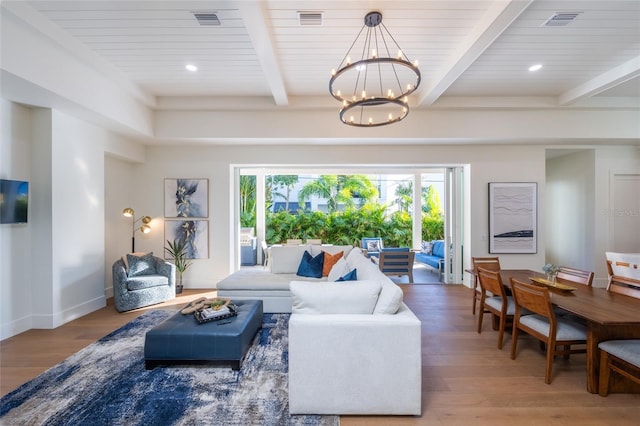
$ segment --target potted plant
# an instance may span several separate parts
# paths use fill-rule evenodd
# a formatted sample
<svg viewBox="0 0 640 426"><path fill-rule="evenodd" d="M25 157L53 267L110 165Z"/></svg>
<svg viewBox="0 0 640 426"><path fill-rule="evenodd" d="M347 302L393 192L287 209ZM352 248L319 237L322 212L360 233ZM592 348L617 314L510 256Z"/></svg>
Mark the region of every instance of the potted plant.
<svg viewBox="0 0 640 426"><path fill-rule="evenodd" d="M168 247L165 247L165 250L174 262L177 271L176 294L180 294L183 289L183 274L192 262L187 256L187 248L186 241L177 239L172 242L167 240Z"/></svg>

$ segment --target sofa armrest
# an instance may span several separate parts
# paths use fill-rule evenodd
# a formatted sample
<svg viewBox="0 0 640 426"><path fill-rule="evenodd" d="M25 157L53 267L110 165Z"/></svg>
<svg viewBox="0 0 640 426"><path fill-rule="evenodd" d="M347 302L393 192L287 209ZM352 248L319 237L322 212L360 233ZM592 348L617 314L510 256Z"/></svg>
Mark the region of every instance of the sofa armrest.
<svg viewBox="0 0 640 426"><path fill-rule="evenodd" d="M421 413L421 323L403 302L398 314L390 315L316 315L292 314L289 325L289 405L291 414L368 414L417 415Z"/></svg>

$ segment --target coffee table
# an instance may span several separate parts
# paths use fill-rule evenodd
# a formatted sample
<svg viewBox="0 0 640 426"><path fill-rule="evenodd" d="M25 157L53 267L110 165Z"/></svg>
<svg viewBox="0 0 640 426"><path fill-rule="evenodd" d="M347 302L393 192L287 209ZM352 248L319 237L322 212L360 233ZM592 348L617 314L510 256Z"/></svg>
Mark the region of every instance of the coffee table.
<svg viewBox="0 0 640 426"><path fill-rule="evenodd" d="M193 314L184 315L179 312L147 332L145 339L144 355L146 369L152 369L159 365L198 363L209 363L225 365L230 365L232 369L239 370L243 359L247 352L257 331L261 328L263 316L263 306L261 300L245 300L235 303L238 308L238 315L232 318L200 324L195 319Z"/></svg>

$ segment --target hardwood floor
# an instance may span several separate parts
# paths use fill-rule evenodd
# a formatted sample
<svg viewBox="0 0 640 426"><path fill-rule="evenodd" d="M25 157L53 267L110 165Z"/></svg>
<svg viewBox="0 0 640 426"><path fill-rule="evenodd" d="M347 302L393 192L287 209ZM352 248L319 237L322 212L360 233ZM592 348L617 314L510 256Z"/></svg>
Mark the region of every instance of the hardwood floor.
<svg viewBox="0 0 640 426"><path fill-rule="evenodd" d="M556 359L551 383L547 386L544 382L545 358L536 340L524 335L519 338L517 359L513 361L509 359L510 333L505 334L505 348L497 350L497 336L487 316L482 334L476 334L476 317L471 314L471 289L456 285L402 285L406 302L422 321L423 371L423 413L421 417L341 416L341 426L388 425L536 425L637 425L640 414L640 395L612 394L605 398L586 392L585 355L573 355L570 360ZM31 379L78 350L126 323L146 310L170 306L180 306L197 296L204 295L210 297L216 293L187 290L181 297L169 303L118 315L111 304L105 308L53 330L31 330L0 342L0 367L1 391L3 395L22 383Z"/></svg>

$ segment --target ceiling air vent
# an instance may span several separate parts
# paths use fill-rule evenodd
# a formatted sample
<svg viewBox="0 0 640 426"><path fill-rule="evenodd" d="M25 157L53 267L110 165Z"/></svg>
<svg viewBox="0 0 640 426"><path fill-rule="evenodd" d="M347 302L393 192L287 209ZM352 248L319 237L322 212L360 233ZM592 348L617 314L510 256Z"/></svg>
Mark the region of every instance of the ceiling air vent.
<svg viewBox="0 0 640 426"><path fill-rule="evenodd" d="M221 24L219 18L215 12L192 12L194 16L198 22L201 26L218 26Z"/></svg>
<svg viewBox="0 0 640 426"><path fill-rule="evenodd" d="M318 26L322 25L323 12L298 12L299 24L301 26Z"/></svg>
<svg viewBox="0 0 640 426"><path fill-rule="evenodd" d="M582 12L558 12L549 18L542 26L547 27L559 27L566 26L577 18Z"/></svg>

